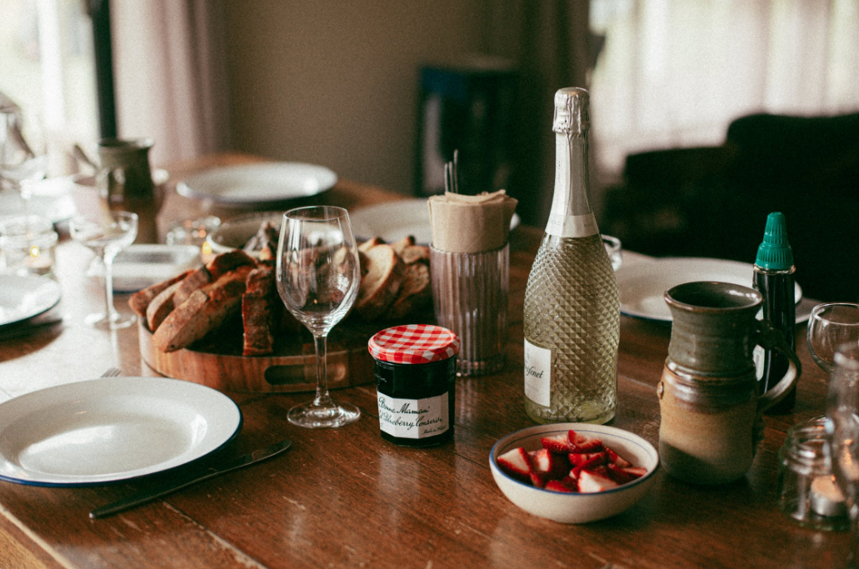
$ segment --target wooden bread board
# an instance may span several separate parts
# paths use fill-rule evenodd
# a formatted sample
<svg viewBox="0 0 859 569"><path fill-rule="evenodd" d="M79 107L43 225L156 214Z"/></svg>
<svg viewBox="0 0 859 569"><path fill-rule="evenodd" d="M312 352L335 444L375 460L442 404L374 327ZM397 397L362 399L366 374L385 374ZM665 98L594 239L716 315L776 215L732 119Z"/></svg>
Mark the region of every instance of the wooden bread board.
<svg viewBox="0 0 859 569"><path fill-rule="evenodd" d="M166 353L155 348L151 333L143 322L138 322L139 344L142 357L149 366L162 375L208 386L222 391L264 393L312 392L316 390L316 370L314 345L311 337L305 333L297 334L281 343L274 354L263 356L242 356L228 350L210 346L198 349L183 349ZM328 388L335 389L374 382L374 361L368 350L368 342L377 328L366 330L349 329L342 325L329 335L327 355Z"/></svg>

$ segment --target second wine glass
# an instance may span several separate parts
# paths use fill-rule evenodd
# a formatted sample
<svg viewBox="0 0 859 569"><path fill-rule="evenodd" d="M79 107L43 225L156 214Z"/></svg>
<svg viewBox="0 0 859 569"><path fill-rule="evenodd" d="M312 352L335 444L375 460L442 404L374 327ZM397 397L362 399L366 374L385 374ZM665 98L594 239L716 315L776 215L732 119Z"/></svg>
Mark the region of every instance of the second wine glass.
<svg viewBox="0 0 859 569"><path fill-rule="evenodd" d="M833 371L835 352L844 343L859 343L859 304L853 303L839 302L821 304L814 307L809 318L807 333L808 348L814 360L820 368L829 374Z"/></svg>
<svg viewBox="0 0 859 569"><path fill-rule="evenodd" d="M81 243L96 253L102 260L104 264L105 298L105 312L90 314L85 321L92 326L114 329L123 328L135 323L135 315L124 315L117 312L113 304L113 285L112 272L113 262L117 255L134 242L137 234L138 218L136 214L122 211L102 211L97 218L77 217L72 219L69 224L70 233L73 239Z"/></svg>
<svg viewBox="0 0 859 569"><path fill-rule="evenodd" d="M338 427L356 421L361 413L356 406L346 403L336 404L330 396L327 385L327 336L331 329L349 312L357 296L361 278L358 252L346 209L330 206L312 206L290 210L284 214L279 237L276 274L279 293L286 307L313 335L315 344L317 384L316 396L311 402L293 407L287 416L291 423L308 428Z"/></svg>

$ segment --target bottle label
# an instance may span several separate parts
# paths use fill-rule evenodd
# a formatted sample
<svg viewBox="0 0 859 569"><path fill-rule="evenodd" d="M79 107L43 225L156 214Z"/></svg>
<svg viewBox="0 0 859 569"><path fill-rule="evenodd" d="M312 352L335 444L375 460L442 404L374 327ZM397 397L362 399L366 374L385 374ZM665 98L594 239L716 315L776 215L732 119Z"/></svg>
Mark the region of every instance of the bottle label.
<svg viewBox="0 0 859 569"><path fill-rule="evenodd" d="M562 211L557 211L554 207L547 221L546 233L555 236L566 238L575 238L586 237L597 234L599 231L595 218L593 214L581 215L569 215Z"/></svg>
<svg viewBox="0 0 859 569"><path fill-rule="evenodd" d="M551 350L533 345L525 338L524 345L524 387L526 397L537 404L548 407L551 401Z"/></svg>
<svg viewBox="0 0 859 569"><path fill-rule="evenodd" d="M447 392L441 395L422 399L413 399L395 398L379 393L378 398L379 419L381 431L398 438L419 439L440 435L449 429L449 397Z"/></svg>

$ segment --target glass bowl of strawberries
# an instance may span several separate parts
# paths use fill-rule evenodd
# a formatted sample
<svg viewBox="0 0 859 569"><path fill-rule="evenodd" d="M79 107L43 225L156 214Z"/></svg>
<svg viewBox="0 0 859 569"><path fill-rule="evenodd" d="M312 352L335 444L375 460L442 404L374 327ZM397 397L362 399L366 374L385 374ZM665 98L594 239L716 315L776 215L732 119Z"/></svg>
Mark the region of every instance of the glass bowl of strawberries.
<svg viewBox="0 0 859 569"><path fill-rule="evenodd" d="M615 427L580 423L558 423L529 427L504 436L494 445L490 454L490 468L497 486L509 500L531 514L563 523L587 523L616 515L638 502L651 488L660 465L659 455L654 446L638 435Z"/></svg>

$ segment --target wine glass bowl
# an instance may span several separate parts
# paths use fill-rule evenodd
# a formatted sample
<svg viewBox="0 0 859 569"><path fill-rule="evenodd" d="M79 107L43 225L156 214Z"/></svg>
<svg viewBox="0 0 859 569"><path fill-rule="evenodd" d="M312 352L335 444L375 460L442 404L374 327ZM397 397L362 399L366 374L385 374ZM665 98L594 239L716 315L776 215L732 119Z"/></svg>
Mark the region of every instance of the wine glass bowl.
<svg viewBox="0 0 859 569"><path fill-rule="evenodd" d="M119 314L113 304L113 262L117 255L133 243L137 235L138 217L135 213L120 211L103 211L91 218L81 216L73 218L69 223L71 237L97 254L101 259L104 265L105 303L105 311L88 315L85 320L89 325L111 329L117 329L129 326L135 322L136 318L133 314Z"/></svg>
<svg viewBox="0 0 859 569"><path fill-rule="evenodd" d="M859 304L855 303L840 302L820 304L814 307L809 318L807 332L807 339L808 347L812 357L819 367L829 374L833 371L835 353L841 344L850 343L859 344Z"/></svg>
<svg viewBox="0 0 859 569"><path fill-rule="evenodd" d="M350 310L356 299L360 283L360 268L357 247L351 228L348 214L345 209L331 206L312 206L290 210L283 215L278 246L276 276L279 293L287 310L313 334L316 354L317 390L313 401L293 407L288 414L289 421L302 427L315 428L337 427L353 422L359 418L360 410L352 404L336 404L328 394L326 354L328 333Z"/></svg>

